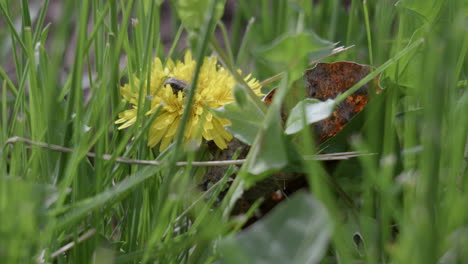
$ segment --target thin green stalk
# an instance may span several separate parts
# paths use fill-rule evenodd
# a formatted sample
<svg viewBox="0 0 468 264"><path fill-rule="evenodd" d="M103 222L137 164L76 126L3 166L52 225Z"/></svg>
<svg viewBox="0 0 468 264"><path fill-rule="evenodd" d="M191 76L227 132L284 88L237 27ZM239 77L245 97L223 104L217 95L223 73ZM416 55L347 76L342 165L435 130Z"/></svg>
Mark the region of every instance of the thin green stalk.
<svg viewBox="0 0 468 264"><path fill-rule="evenodd" d="M226 27L225 27L224 23L220 22L218 22L218 25L221 30L223 38L223 40L228 57L227 57L229 60L229 64L234 65L234 61L235 62L231 46L227 31Z"/></svg>
<svg viewBox="0 0 468 264"><path fill-rule="evenodd" d="M7 10L8 10L5 6L6 3L2 1L1 3L0 1L0 10L2 11L3 15L3 16L6 20L9 28L10 33L12 33L15 39L21 47L22 51L26 53L27 50L25 45L22 40L22 39L19 34L16 30L13 22L12 21L10 16Z"/></svg>
<svg viewBox="0 0 468 264"><path fill-rule="evenodd" d="M236 81L244 91L250 99L254 103L258 110L264 113L266 112L266 105L260 101L258 97L248 85L242 76L238 73L236 69L234 69L233 65L228 64L229 60L228 60L227 56L220 47L219 43L214 39L211 40L211 45L212 47L216 52L220 58L224 65L226 67L236 80Z"/></svg>
<svg viewBox="0 0 468 264"><path fill-rule="evenodd" d="M365 84L373 79L390 66L396 62L409 52L416 48L424 42L423 38L420 39L415 41L398 53L392 58L387 61L372 72L345 92L337 97L334 104L338 104L343 101L349 96L352 94Z"/></svg>
<svg viewBox="0 0 468 264"><path fill-rule="evenodd" d="M94 14L95 18L94 25L93 23L93 28L87 39L87 43L88 42L86 46L85 53L87 53L91 45L96 41L95 38L96 38L98 33L103 34L102 30L100 30L106 16L109 11L110 7L110 2L106 2L106 4L101 11L102 12L96 13ZM96 55L99 55L99 52L97 52ZM96 7L94 10L97 11ZM98 58L101 56L97 56Z"/></svg>
<svg viewBox="0 0 468 264"><path fill-rule="evenodd" d="M14 85L11 80L5 72L1 66L0 69L0 77L2 77L5 82L6 86L6 88L7 86L16 98L18 95L18 91Z"/></svg>
<svg viewBox="0 0 468 264"><path fill-rule="evenodd" d="M250 40L250 33L252 29L252 27L255 21L255 18L250 18L252 19L249 19L247 26L239 48L237 54L235 62L236 62L236 65L240 65L243 58L244 58L246 51L246 47Z"/></svg>
<svg viewBox="0 0 468 264"><path fill-rule="evenodd" d="M14 131L16 127L17 120L16 118L18 114L24 111L25 93L25 88L27 81L28 75L26 73L22 74L22 79L20 79L19 86L18 94L15 99L14 108L13 106L12 122L10 125L9 130L9 134L12 134L12 131ZM25 71L27 71L29 67L29 61L25 63L24 70Z"/></svg>
<svg viewBox="0 0 468 264"><path fill-rule="evenodd" d="M35 30L33 38L34 42L38 42L40 38L42 31L42 27L43 27L46 15L49 5L49 0L45 0L43 4L38 18L36 21L36 27L35 25L36 30Z"/></svg>
<svg viewBox="0 0 468 264"><path fill-rule="evenodd" d="M346 250L345 237L343 231L340 227L342 224L342 218L341 213L330 190L331 189L326 180L329 176L321 165L316 161L308 161L304 163L306 174L306 178L309 184L311 191L319 200L323 202L334 221L333 225L335 230L332 237L332 242L340 260L347 263L351 258L350 253ZM311 128L304 124L304 128L300 134L300 136L304 143L306 155L311 155L316 153L316 147L311 136ZM304 114L304 118L303 122L306 122Z"/></svg>
<svg viewBox="0 0 468 264"><path fill-rule="evenodd" d="M262 31L264 40L270 40L272 36L270 36L273 31L272 27L271 18L270 11L271 13L270 6L270 5L267 0L262 0L261 3L261 25L263 29Z"/></svg>
<svg viewBox="0 0 468 264"><path fill-rule="evenodd" d="M184 111L181 118L180 125L175 136L174 148L169 157L169 167L165 173L169 180L164 183L162 190L164 193L162 197L168 197L172 184L179 184L179 182L175 182L177 178L183 186L188 179L181 177L180 170L176 172L175 162L183 152L182 150L184 141L184 136L185 128L188 122L194 97L196 92L199 75L203 61L204 55L208 46L208 42L214 30L215 24L215 19L214 15L217 2L216 0L210 2L210 11L209 16L205 17L209 20L201 30L201 34L195 55L197 63L195 68L192 82L186 100ZM170 230L172 230L171 225L174 225L173 219L177 216L178 199L166 199L166 201L160 205L162 205L160 216L165 216L165 218L158 217L160 227L161 226L169 226ZM153 247L160 239L164 234L164 228L154 230L147 244L148 249ZM151 252L146 249L143 258L143 262L147 262Z"/></svg>
<svg viewBox="0 0 468 264"><path fill-rule="evenodd" d="M79 30L76 48L76 58L73 69L71 80L72 85L71 87L70 98L65 116L68 118L74 114L73 130L70 127L68 131L71 135L73 144L81 150L85 149L86 145L79 143L85 139L82 132L84 126L82 96L83 93L81 77L83 72L84 56L84 51L87 33L88 9L89 1L86 0L82 2L80 15ZM63 182L61 182L62 191L61 192L57 203L59 207L63 205L66 194L66 190L72 183L75 179L76 168L78 165L78 155L75 154L71 156L76 158L71 162L67 164L65 171Z"/></svg>
<svg viewBox="0 0 468 264"><path fill-rule="evenodd" d="M42 95L40 92L37 81L37 74L36 67L37 67L35 55L35 47L33 47L32 38L32 33L30 28L26 28L24 33L26 42L27 50L28 51L27 56L30 63L28 78L29 96L30 117L31 131L31 138L36 141L43 141L44 129L45 129L43 120L41 112L42 107ZM34 172L39 176L39 161L40 153L35 149L32 154L31 163Z"/></svg>
<svg viewBox="0 0 468 264"><path fill-rule="evenodd" d="M351 6L349 10L348 22L347 23L347 28L346 45L349 46L353 44L352 35L353 37L355 33L354 31L354 27L355 23L358 23L355 20L355 15L357 8L357 1L360 1L358 0L352 0L351 2Z"/></svg>
<svg viewBox="0 0 468 264"><path fill-rule="evenodd" d="M6 18L9 30L9 34L11 37L11 46L12 48L17 80L22 80L25 76L27 69L23 65L27 63L20 59L20 54L27 54L26 47L22 39L16 29L10 15L8 11L8 2L3 2L3 0L0 4L0 10L5 18ZM19 51L15 42L19 43L21 49Z"/></svg>
<svg viewBox="0 0 468 264"><path fill-rule="evenodd" d="M332 11L330 24L328 34L328 39L331 40L335 40L336 36L337 27L338 21L338 11L340 7L341 2L337 0L332 0L331 3L332 6L331 7Z"/></svg>
<svg viewBox="0 0 468 264"><path fill-rule="evenodd" d="M2 97L1 118L2 116L1 126L0 131L1 129L0 141L2 145L8 136L8 129L7 131L8 124L7 93L7 82L3 80L2 91ZM4 149L3 144L0 150L0 175L7 175L7 157L9 152L5 147Z"/></svg>
<svg viewBox="0 0 468 264"><path fill-rule="evenodd" d="M214 17L216 2L219 0L211 0L211 6L210 11L209 20L205 27L202 28L200 42L202 42L198 45L198 49L195 54L197 63L196 67L195 67L193 79L186 99L186 103L184 111L180 122L180 126L177 131L175 138L174 151L170 162L174 164L181 152L182 154L181 148L183 141L183 137L185 130L189 117L191 110L192 103L196 92L199 75L203 61L204 55L206 51L208 44L210 38L213 32L215 25L215 17Z"/></svg>
<svg viewBox="0 0 468 264"><path fill-rule="evenodd" d="M365 21L366 27L366 31L368 43L369 57L369 61L370 65L374 65L372 46L371 30L370 27L369 17L367 5L367 0L363 0L363 8Z"/></svg>
<svg viewBox="0 0 468 264"><path fill-rule="evenodd" d="M151 94L150 90L151 80L151 67L153 54L152 45L153 40L153 36L156 35L154 31L159 32L159 29L154 29L154 25L155 17L153 14L155 13L157 8L155 3L151 1L151 9L149 15L149 22L147 28L147 32L143 33L141 31L137 33L136 39L142 38L142 36L148 36L145 41L144 45L144 49L142 53L142 60L140 65L143 65L141 71L142 76L141 76L140 80L145 80L145 82L140 82L138 89L139 94L138 97L138 106L144 106L138 108L137 116L137 120L135 124L138 127L145 114L149 109L150 101L146 99L146 95ZM143 47L143 43L139 43ZM139 57L138 55L135 57Z"/></svg>
<svg viewBox="0 0 468 264"><path fill-rule="evenodd" d="M180 25L175 36L172 44L167 55L167 58L171 58L173 54L179 43L181 35L183 31L183 27L184 26Z"/></svg>

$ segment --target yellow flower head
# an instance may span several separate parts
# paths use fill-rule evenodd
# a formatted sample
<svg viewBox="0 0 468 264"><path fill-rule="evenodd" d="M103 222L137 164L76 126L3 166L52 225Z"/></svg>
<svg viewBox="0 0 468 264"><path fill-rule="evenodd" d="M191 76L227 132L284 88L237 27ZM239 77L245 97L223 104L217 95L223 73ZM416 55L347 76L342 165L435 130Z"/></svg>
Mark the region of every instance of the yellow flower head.
<svg viewBox="0 0 468 264"><path fill-rule="evenodd" d="M153 147L160 143L160 151L166 149L173 140L180 123L185 106L185 99L195 71L196 63L192 58L191 53L187 52L184 57L184 62L168 60L167 64L164 68L160 59L155 57L151 71L150 89L151 109L145 115L151 115L161 106L160 112L150 126L148 138L148 146ZM217 108L234 101L232 91L236 81L224 68L217 64L217 58L213 56L205 58L198 79L195 97L184 135L184 142L194 141L200 145L202 137L206 140L213 140L220 149L225 149L233 136L225 130L224 126L230 123L228 120L214 117L208 108ZM132 105L132 109L126 110L119 114L119 118L115 123L120 124L119 129L129 127L135 123L137 116L139 88L145 89L144 94L146 94L146 85L140 85L138 78L133 78L133 83L124 85L121 89L121 93L124 99ZM249 75L244 79L257 95L261 96L260 83Z"/></svg>

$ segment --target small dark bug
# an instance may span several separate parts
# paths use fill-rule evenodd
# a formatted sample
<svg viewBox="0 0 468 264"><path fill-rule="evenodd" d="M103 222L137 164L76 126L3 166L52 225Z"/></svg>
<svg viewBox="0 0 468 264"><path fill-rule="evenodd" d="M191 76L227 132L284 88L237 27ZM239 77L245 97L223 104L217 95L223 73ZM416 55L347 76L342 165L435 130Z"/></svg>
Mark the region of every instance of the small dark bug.
<svg viewBox="0 0 468 264"><path fill-rule="evenodd" d="M165 83L164 82L164 86L166 85L170 85L174 94L176 94L180 91L184 91L188 89L189 85L186 83L178 79L174 78L170 77L172 78L167 79Z"/></svg>

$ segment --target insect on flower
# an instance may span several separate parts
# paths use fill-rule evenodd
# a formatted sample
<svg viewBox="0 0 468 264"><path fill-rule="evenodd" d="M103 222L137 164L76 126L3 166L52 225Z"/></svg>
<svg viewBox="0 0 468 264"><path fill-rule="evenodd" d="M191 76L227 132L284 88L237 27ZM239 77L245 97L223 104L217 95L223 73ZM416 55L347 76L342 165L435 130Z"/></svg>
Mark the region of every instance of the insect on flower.
<svg viewBox="0 0 468 264"><path fill-rule="evenodd" d="M176 94L180 91L184 92L184 91L188 90L189 86L188 84L183 81L179 80L175 78L170 77L164 84L164 86L166 85L170 85L174 94Z"/></svg>
<svg viewBox="0 0 468 264"><path fill-rule="evenodd" d="M149 126L148 133L148 146L153 147L159 144L159 150L164 151L174 139L176 132L179 127L186 104L186 98L185 94L190 88L197 63L193 58L190 51L185 54L183 61L173 61L169 59L164 67L159 58L155 58L151 70L151 77L149 81L149 94L146 95L148 89L147 85L141 85L141 81L135 77L130 78L130 83L121 87L121 94L125 101L131 104L131 108L120 113L119 118L115 123L120 125L117 129L123 129L131 126L136 123L139 104L138 94L145 94L151 101L150 109L144 115L148 117L153 114L159 114ZM234 77L225 69L217 63L217 57L211 56L204 59L202 63L190 112L183 139L185 144L191 141L199 145L203 139L214 142L221 149L227 149L227 143L234 137L224 128L231 122L226 119L215 117L209 109L216 109L234 101L233 88L236 83ZM249 75L244 78L256 95L261 96L261 86L257 80ZM140 93L141 87L145 88L144 92Z"/></svg>

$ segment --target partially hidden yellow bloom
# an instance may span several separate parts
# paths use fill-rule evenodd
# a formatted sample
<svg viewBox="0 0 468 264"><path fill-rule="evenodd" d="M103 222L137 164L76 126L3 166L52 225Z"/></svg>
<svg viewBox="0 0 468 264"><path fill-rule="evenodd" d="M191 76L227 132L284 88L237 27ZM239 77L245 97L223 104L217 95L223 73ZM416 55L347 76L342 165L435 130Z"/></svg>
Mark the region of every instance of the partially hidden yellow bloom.
<svg viewBox="0 0 468 264"><path fill-rule="evenodd" d="M131 108L120 113L116 124L121 124L118 128L123 129L133 125L137 119L139 88L145 89L142 94L151 99L151 109L145 114L148 116L156 112L159 106L161 106L157 116L150 126L148 134L148 146L153 147L160 143L160 151L165 150L173 140L180 123L184 111L186 94L190 88L182 89L173 89L168 79L174 80L191 85L196 63L192 58L191 53L187 52L184 57L184 61L173 62L169 59L164 68L159 58L155 58L152 65L149 89L150 95L146 96L147 85L140 85L140 81L136 77L131 80L133 84L127 84L120 88L123 99L131 104ZM189 118L184 133L184 142L194 141L197 145L201 143L202 137L208 141L212 140L221 149L227 148L227 144L233 137L223 126L230 124L229 120L218 118L212 115L208 108L217 108L234 101L233 90L235 80L226 69L217 64L217 57L205 57L198 79L196 91ZM261 96L260 83L249 75L244 78L255 94Z"/></svg>

